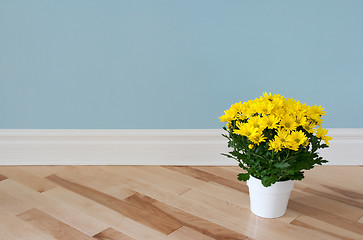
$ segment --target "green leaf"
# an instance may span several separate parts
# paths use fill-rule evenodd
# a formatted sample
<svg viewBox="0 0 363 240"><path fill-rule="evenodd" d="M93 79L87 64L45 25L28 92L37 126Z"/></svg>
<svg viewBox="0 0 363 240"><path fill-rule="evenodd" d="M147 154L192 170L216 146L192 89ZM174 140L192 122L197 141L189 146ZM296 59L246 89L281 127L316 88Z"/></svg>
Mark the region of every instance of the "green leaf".
<svg viewBox="0 0 363 240"><path fill-rule="evenodd" d="M261 182L263 186L268 187L270 186L277 181L276 176L272 175L274 176L266 176L262 177Z"/></svg>
<svg viewBox="0 0 363 240"><path fill-rule="evenodd" d="M248 173L241 173L239 174L238 175L238 180L241 181L245 181L249 180L250 176L250 174Z"/></svg>
<svg viewBox="0 0 363 240"><path fill-rule="evenodd" d="M290 166L290 164L286 162L282 163L278 163L274 164L275 167L280 168L286 168Z"/></svg>

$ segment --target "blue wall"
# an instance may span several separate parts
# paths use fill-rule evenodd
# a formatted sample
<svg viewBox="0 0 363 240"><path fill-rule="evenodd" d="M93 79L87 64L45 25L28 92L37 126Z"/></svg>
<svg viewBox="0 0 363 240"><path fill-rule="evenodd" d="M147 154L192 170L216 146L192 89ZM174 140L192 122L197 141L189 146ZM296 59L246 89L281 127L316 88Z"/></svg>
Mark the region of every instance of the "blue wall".
<svg viewBox="0 0 363 240"><path fill-rule="evenodd" d="M322 105L328 113L324 120L324 127L363 127L363 0L250 1L238 0L116 0L112 1L86 0L51 1L47 0L0 0L0 128L110 129L181 128L221 128L218 118L229 106L237 101L246 101L260 96L264 91L277 93L311 104Z"/></svg>

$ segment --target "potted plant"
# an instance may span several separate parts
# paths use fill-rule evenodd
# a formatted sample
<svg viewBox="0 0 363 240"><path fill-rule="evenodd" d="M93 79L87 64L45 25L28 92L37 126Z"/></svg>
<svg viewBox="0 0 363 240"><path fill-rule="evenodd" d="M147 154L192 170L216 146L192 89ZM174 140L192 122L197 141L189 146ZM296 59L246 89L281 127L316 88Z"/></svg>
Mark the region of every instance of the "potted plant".
<svg viewBox="0 0 363 240"><path fill-rule="evenodd" d="M239 102L232 105L219 120L227 123L223 129L229 134L223 134L228 140L228 147L233 149L227 154L221 154L238 161L240 167L246 171L238 175L239 180L246 181L249 187L251 211L259 216L269 218L279 217L285 214L290 193L293 188L294 180L300 180L304 178L304 170L312 169L316 165L320 165L328 161L319 156L318 149L329 147L329 142L332 138L326 135L329 131L321 127L322 116L327 114L321 106L309 106L293 99L288 99L278 94L265 93L259 98L243 103Z"/></svg>

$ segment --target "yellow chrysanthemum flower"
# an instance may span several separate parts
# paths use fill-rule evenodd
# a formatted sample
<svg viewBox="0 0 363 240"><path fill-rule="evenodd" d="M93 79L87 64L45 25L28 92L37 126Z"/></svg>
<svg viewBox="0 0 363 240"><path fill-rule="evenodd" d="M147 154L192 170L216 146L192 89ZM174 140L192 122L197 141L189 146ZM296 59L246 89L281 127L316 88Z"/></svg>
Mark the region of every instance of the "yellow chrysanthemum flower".
<svg viewBox="0 0 363 240"><path fill-rule="evenodd" d="M220 117L219 118L221 122L229 122L238 119L242 119L244 118L243 113L243 104L240 102L239 102L232 105L231 104L231 108L223 112L226 113Z"/></svg>
<svg viewBox="0 0 363 240"><path fill-rule="evenodd" d="M288 131L284 129L280 129L277 131L277 135L275 136L275 140L276 140L280 141L283 145L285 147L288 145L291 140L291 135L290 137L289 131Z"/></svg>
<svg viewBox="0 0 363 240"><path fill-rule="evenodd" d="M266 139L266 137L260 132L256 134L248 137L248 139L254 143L254 144L259 145L260 143L265 141Z"/></svg>
<svg viewBox="0 0 363 240"><path fill-rule="evenodd" d="M254 103L252 100L248 100L250 101L243 103L243 109L244 113L243 111L244 114L243 115L247 117L245 118L248 118L252 116L254 113L255 115L255 108L253 107Z"/></svg>
<svg viewBox="0 0 363 240"><path fill-rule="evenodd" d="M267 115L271 113L274 108L274 104L271 102L267 100L265 101L260 101L255 104L255 109L257 113Z"/></svg>
<svg viewBox="0 0 363 240"><path fill-rule="evenodd" d="M274 140L270 140L269 143L269 149L267 150L275 150L273 151L278 152L282 150L283 145L281 141L279 141L276 137Z"/></svg>
<svg viewBox="0 0 363 240"><path fill-rule="evenodd" d="M254 128L258 129L259 132L262 132L266 127L267 126L265 120L264 122L264 118L259 116L254 116L249 119L248 124L251 124Z"/></svg>
<svg viewBox="0 0 363 240"><path fill-rule="evenodd" d="M223 112L226 113L218 118L221 120L219 121L224 122L228 122L234 120L235 120L236 116L237 116L237 112L233 109L229 109Z"/></svg>
<svg viewBox="0 0 363 240"><path fill-rule="evenodd" d="M285 98L279 94L275 94L273 95L270 93L264 92L260 99L264 100L268 100L274 102L276 101L279 102Z"/></svg>
<svg viewBox="0 0 363 240"><path fill-rule="evenodd" d="M315 106L307 106L307 108L306 115L308 119L310 119L315 122L315 124L319 126L321 125L323 121L321 117L322 115L326 115L326 113L322 107L314 105Z"/></svg>
<svg viewBox="0 0 363 240"><path fill-rule="evenodd" d="M301 131L295 131L291 132L290 136L291 140L290 146L289 148L295 151L297 151L300 145L302 145L306 143L307 139L306 135L300 130Z"/></svg>
<svg viewBox="0 0 363 240"><path fill-rule="evenodd" d="M314 133L314 129L316 126L316 124L310 122L306 122L306 123L302 125L305 130L310 133Z"/></svg>
<svg viewBox="0 0 363 240"><path fill-rule="evenodd" d="M319 105L320 106L315 105L313 106L308 107L308 113L311 115L326 115L326 111L322 111L325 109L323 108Z"/></svg>
<svg viewBox="0 0 363 240"><path fill-rule="evenodd" d="M285 109L281 107L276 107L278 108L275 108L273 113L272 114L277 117L281 119L285 117L287 114L286 110Z"/></svg>
<svg viewBox="0 0 363 240"><path fill-rule="evenodd" d="M286 129L287 130L294 131L297 127L298 126L294 117L290 116L285 116L285 117L281 119L280 124L280 126Z"/></svg>
<svg viewBox="0 0 363 240"><path fill-rule="evenodd" d="M303 126L307 124L308 124L308 120L307 119L305 116L304 112L299 112L295 115L296 119L296 121L295 119L297 125L299 126Z"/></svg>
<svg viewBox="0 0 363 240"><path fill-rule="evenodd" d="M238 128L239 129L234 129L234 131L233 132L240 135L248 137L248 138L253 137L257 135L259 135L258 129L256 128L251 124L247 123L237 122L236 124Z"/></svg>
<svg viewBox="0 0 363 240"><path fill-rule="evenodd" d="M329 144L329 140L332 140L332 137L328 136L325 135L329 132L328 131L327 129L324 129L320 127L321 128L316 129L316 135L317 137L322 139L328 146Z"/></svg>
<svg viewBox="0 0 363 240"><path fill-rule="evenodd" d="M276 129L280 126L279 125L280 118L277 117L271 114L272 115L265 116L264 115L263 120L267 128L272 129Z"/></svg>

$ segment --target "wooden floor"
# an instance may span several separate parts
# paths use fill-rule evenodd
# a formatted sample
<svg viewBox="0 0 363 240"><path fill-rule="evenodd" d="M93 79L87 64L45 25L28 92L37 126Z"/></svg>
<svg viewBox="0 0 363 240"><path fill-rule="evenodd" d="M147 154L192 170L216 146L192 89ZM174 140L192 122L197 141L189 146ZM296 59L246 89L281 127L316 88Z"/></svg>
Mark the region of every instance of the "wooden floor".
<svg viewBox="0 0 363 240"><path fill-rule="evenodd" d="M76 240L91 239L128 240L191 239L195 240L228 239L292 239L363 239L363 167L331 166L317 167L307 172L304 180L296 183L290 199L286 215L277 219L264 219L256 216L250 212L248 190L246 184L236 180L236 175L241 170L237 167L172 167L150 166L18 166L14 167L0 167L0 240L22 239L26 240L49 239Z"/></svg>

